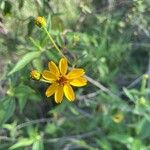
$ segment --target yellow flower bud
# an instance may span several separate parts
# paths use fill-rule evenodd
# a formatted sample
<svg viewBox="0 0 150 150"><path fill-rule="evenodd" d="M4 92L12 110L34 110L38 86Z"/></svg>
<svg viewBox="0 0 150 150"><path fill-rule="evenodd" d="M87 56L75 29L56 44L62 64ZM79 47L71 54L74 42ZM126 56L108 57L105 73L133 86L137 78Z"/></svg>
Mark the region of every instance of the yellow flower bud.
<svg viewBox="0 0 150 150"><path fill-rule="evenodd" d="M32 70L30 74L30 77L35 80L39 80L41 78L41 74L36 70Z"/></svg>
<svg viewBox="0 0 150 150"><path fill-rule="evenodd" d="M123 121L124 117L125 116L121 113L116 113L116 114L112 116L112 120L116 123L119 123Z"/></svg>
<svg viewBox="0 0 150 150"><path fill-rule="evenodd" d="M40 27L45 27L46 25L46 21L44 17L39 16L35 19L35 23L38 27L42 28Z"/></svg>

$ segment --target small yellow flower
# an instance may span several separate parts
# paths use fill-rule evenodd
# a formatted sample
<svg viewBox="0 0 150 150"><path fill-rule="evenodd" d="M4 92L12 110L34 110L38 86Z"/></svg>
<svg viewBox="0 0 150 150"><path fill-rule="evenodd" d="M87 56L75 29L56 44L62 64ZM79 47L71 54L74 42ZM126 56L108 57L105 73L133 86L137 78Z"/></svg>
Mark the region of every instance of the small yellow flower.
<svg viewBox="0 0 150 150"><path fill-rule="evenodd" d="M125 116L121 113L116 113L116 114L112 116L112 120L116 123L119 123L123 121L124 117Z"/></svg>
<svg viewBox="0 0 150 150"><path fill-rule="evenodd" d="M54 94L55 102L57 103L61 103L62 99L64 94L69 101L74 101L75 99L75 95L73 90L71 86L71 85L74 86L79 87L84 86L87 84L87 80L84 76L85 72L84 69L75 68L73 69L68 73L67 74L68 67L68 63L66 59L64 58L62 58L59 62L59 69L53 61L50 61L48 64L48 66L49 70L44 70L42 74L43 78L51 83L51 84L47 89L45 93L46 96L49 97Z"/></svg>
<svg viewBox="0 0 150 150"><path fill-rule="evenodd" d="M46 21L44 17L38 16L35 20L35 24L41 28L41 27L45 27L46 25Z"/></svg>
<svg viewBox="0 0 150 150"><path fill-rule="evenodd" d="M39 80L41 78L41 74L36 70L32 70L30 73L30 77L35 80Z"/></svg>

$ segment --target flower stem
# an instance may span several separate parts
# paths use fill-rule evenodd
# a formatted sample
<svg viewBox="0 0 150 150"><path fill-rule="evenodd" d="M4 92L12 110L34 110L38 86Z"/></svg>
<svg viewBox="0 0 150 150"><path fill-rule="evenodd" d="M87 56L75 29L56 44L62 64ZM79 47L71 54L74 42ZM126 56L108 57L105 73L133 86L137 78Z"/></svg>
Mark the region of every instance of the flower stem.
<svg viewBox="0 0 150 150"><path fill-rule="evenodd" d="M50 83L52 82L46 80L42 78L40 80L41 82Z"/></svg>
<svg viewBox="0 0 150 150"><path fill-rule="evenodd" d="M60 55L68 60L66 57L61 51L58 47L50 34L46 28L47 27L43 27L44 30L48 36L51 42L59 53L60 53Z"/></svg>

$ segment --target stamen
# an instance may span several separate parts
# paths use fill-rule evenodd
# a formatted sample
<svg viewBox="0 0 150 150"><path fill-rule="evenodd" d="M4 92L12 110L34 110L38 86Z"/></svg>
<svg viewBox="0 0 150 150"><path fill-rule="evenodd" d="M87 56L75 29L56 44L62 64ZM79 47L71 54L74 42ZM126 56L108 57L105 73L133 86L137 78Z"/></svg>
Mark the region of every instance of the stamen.
<svg viewBox="0 0 150 150"><path fill-rule="evenodd" d="M57 82L61 85L63 85L67 83L68 81L66 77L62 76L60 76L59 80Z"/></svg>

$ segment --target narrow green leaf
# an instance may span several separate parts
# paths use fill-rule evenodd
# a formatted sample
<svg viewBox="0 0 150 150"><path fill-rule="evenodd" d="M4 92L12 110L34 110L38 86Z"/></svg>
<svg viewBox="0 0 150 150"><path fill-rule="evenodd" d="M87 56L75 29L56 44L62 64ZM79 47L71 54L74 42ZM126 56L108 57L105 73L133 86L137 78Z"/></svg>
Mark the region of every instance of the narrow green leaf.
<svg viewBox="0 0 150 150"><path fill-rule="evenodd" d="M131 93L130 93L128 89L124 88L123 89L123 90L127 97L133 102L135 102L135 100Z"/></svg>
<svg viewBox="0 0 150 150"><path fill-rule="evenodd" d="M20 112L22 113L25 106L28 98L29 98L29 96L35 95L35 91L28 86L23 84L18 85L15 89L14 94L15 92L15 97L17 97L17 100L19 104ZM27 92L24 92L25 91Z"/></svg>
<svg viewBox="0 0 150 150"><path fill-rule="evenodd" d="M39 71L42 71L43 69L43 64L42 60L37 58L38 59L34 59L32 63L34 68Z"/></svg>
<svg viewBox="0 0 150 150"><path fill-rule="evenodd" d="M146 118L142 118L144 119L140 120L137 126L137 133L139 134L140 138L144 140L145 139L147 138L147 140L150 136L150 127L149 129L150 125L150 120L149 122Z"/></svg>
<svg viewBox="0 0 150 150"><path fill-rule="evenodd" d="M1 101L0 106L0 127L12 116L15 109L15 105L16 107L14 99L10 98L7 99L3 99L5 100Z"/></svg>
<svg viewBox="0 0 150 150"><path fill-rule="evenodd" d="M115 133L117 134L112 134L108 136L108 139L118 142L123 144L127 144L132 142L133 140L134 139L130 136L126 134L119 134Z"/></svg>
<svg viewBox="0 0 150 150"><path fill-rule="evenodd" d="M17 63L14 67L8 74L9 75L10 75L20 70L26 66L29 62L38 57L42 54L41 53L40 51L35 51L37 52L30 52L24 55Z"/></svg>
<svg viewBox="0 0 150 150"><path fill-rule="evenodd" d="M44 145L42 139L39 140L33 143L32 150L44 150Z"/></svg>
<svg viewBox="0 0 150 150"><path fill-rule="evenodd" d="M28 146L32 144L33 144L34 139L33 141L33 139L23 138L21 139L16 143L9 148L11 150L16 149L20 147Z"/></svg>
<svg viewBox="0 0 150 150"><path fill-rule="evenodd" d="M100 146L102 150L112 150L111 145L106 139L96 139L96 143Z"/></svg>
<svg viewBox="0 0 150 150"><path fill-rule="evenodd" d="M141 150L142 146L143 148L141 141L138 139L134 139L134 140L131 145L131 150Z"/></svg>
<svg viewBox="0 0 150 150"><path fill-rule="evenodd" d="M51 135L54 135L55 134L57 130L57 126L53 123L49 124L48 123L45 129L45 132Z"/></svg>

